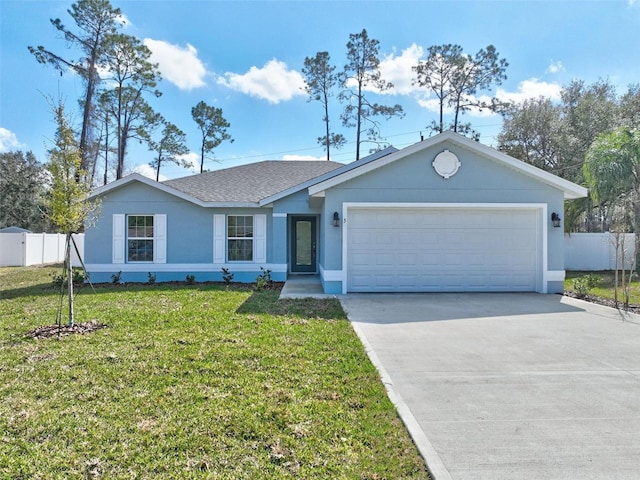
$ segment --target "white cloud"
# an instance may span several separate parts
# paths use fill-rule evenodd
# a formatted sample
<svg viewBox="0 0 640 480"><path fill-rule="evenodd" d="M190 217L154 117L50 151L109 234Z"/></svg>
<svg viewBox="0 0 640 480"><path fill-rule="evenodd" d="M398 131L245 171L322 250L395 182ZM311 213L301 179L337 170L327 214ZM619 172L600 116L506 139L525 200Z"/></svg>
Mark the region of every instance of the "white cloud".
<svg viewBox="0 0 640 480"><path fill-rule="evenodd" d="M143 42L152 52L151 59L153 63L158 63L160 72L164 78L175 85L182 90L191 90L195 88L206 86L204 79L207 74L206 69L198 57L196 48L189 44L183 48L178 45L174 45L164 41L147 38Z"/></svg>
<svg viewBox="0 0 640 480"><path fill-rule="evenodd" d="M418 104L422 107L430 111L439 113L439 100L436 98L429 99L419 99ZM453 108L448 106L445 104L443 111L444 114L449 114L453 112Z"/></svg>
<svg viewBox="0 0 640 480"><path fill-rule="evenodd" d="M184 162L189 165L189 167L185 167L193 173L199 172L199 167L201 158L199 153L194 152L190 152L183 155L178 156L178 159Z"/></svg>
<svg viewBox="0 0 640 480"><path fill-rule="evenodd" d="M510 101L516 103L521 103L529 99L537 98L541 96L554 100L559 100L561 97L562 86L560 84L541 81L534 77L520 82L520 83L516 92L509 92L500 88L497 90L496 97L503 101Z"/></svg>
<svg viewBox="0 0 640 480"><path fill-rule="evenodd" d="M555 101L560 99L562 87L560 84L540 81L536 78L532 78L519 83L517 90L514 93L498 87L495 97L499 100L505 102L512 102L518 104L522 103L526 100L537 98L541 96ZM422 107L432 112L439 112L439 101L435 98L423 98L418 100L418 104ZM497 114L486 109L482 110L472 107L467 114L474 117L489 117ZM472 101L481 101L489 103L492 97L488 95L481 95L483 96L469 98ZM449 114L453 113L453 109L445 105L444 113Z"/></svg>
<svg viewBox="0 0 640 480"><path fill-rule="evenodd" d="M16 135L14 133L7 129L0 127L0 152L6 152L19 149L24 148L24 145L19 142Z"/></svg>
<svg viewBox="0 0 640 480"><path fill-rule="evenodd" d="M552 61L546 70L546 73L552 73L550 74L561 72L561 71L565 71L565 69L561 61L552 62L554 61Z"/></svg>
<svg viewBox="0 0 640 480"><path fill-rule="evenodd" d="M218 79L218 83L237 91L259 98L266 100L270 103L275 104L292 99L295 96L302 95L306 95L304 91L304 80L300 73L294 70L289 70L286 64L273 58L261 68L252 66L246 74L239 74L228 72Z"/></svg>
<svg viewBox="0 0 640 480"><path fill-rule="evenodd" d="M137 173L151 179L156 180L156 170L147 164L141 164L133 168L132 172ZM163 181L168 180L168 177L164 176L165 175L160 174L159 181Z"/></svg>
<svg viewBox="0 0 640 480"><path fill-rule="evenodd" d="M380 68L381 76L385 81L390 82L394 85L393 89L378 93L405 94L409 94L420 89L411 84L416 74L411 68L417 65L424 53L424 49L414 43L409 47L401 51L401 55L397 56L392 53L383 58L380 63Z"/></svg>
<svg viewBox="0 0 640 480"><path fill-rule="evenodd" d="M287 155L283 155L282 160L287 161L311 161L326 160L326 155L321 157L317 157L310 155L303 155L289 154L285 154Z"/></svg>

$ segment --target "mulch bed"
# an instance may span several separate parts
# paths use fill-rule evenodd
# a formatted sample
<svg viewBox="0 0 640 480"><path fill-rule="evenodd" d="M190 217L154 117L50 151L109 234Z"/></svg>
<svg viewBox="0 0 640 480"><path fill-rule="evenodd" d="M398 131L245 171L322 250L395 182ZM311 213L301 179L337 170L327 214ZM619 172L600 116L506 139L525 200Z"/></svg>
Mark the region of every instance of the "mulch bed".
<svg viewBox="0 0 640 480"><path fill-rule="evenodd" d="M631 304L625 309L623 302L619 301L617 307L614 300L593 295L579 296L575 292L569 291L565 291L563 296L566 296L583 300L593 303L614 308L628 312L640 314L640 305L635 304Z"/></svg>
<svg viewBox="0 0 640 480"><path fill-rule="evenodd" d="M76 323L73 325L48 325L42 326L28 332L27 332L26 336L37 339L44 339L48 338L66 336L74 334L85 334L94 332L107 327L107 325L93 320L81 323Z"/></svg>

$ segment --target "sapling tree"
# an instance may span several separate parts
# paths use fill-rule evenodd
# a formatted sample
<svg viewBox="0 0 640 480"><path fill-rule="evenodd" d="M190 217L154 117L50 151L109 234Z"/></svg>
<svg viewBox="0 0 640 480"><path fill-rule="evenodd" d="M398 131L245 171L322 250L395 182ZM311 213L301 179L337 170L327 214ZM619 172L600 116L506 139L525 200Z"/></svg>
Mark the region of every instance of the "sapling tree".
<svg viewBox="0 0 640 480"><path fill-rule="evenodd" d="M73 279L71 257L72 234L79 232L84 226L90 215L97 207L96 203L89 202L88 198L91 188L88 178L88 172L82 166L82 157L80 149L64 110L64 106L61 103L54 107L55 120L57 125L54 146L49 152L49 159L48 168L51 180L51 188L48 206L52 224L61 232L66 233L65 273L66 271L68 302L68 322L70 326L74 324Z"/></svg>

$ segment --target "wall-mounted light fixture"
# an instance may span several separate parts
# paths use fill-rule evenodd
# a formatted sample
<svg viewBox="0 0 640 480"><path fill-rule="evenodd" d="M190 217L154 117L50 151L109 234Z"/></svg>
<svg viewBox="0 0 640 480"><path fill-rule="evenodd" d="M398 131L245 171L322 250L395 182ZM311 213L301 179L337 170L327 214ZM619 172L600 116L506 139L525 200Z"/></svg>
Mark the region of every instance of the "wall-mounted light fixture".
<svg viewBox="0 0 640 480"><path fill-rule="evenodd" d="M551 219L554 227L560 227L561 225L561 219L559 215L555 212L553 212L551 216Z"/></svg>
<svg viewBox="0 0 640 480"><path fill-rule="evenodd" d="M333 226L335 227L339 227L340 225L340 217L338 212L336 210L333 215Z"/></svg>

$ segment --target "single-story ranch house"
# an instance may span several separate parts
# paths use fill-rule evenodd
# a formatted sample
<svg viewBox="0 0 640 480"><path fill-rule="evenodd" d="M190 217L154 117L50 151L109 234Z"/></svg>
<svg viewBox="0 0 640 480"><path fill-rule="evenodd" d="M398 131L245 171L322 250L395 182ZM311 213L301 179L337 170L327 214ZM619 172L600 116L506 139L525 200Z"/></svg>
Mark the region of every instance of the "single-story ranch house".
<svg viewBox="0 0 640 480"><path fill-rule="evenodd" d="M150 272L159 281L182 280L194 274L196 281L221 281L223 268L234 274L234 281L254 282L263 268L271 270L273 280L284 281L290 275L317 274L326 293L371 292L523 291L547 293L562 292L565 273L561 217L565 200L587 196L586 189L455 133L445 132L400 150L391 147L347 165L325 161L266 161L160 182L134 174L94 190L92 196L101 199L101 211L95 223L87 229L85 239L85 264L93 282L107 282L119 271L123 282L146 282Z"/></svg>

